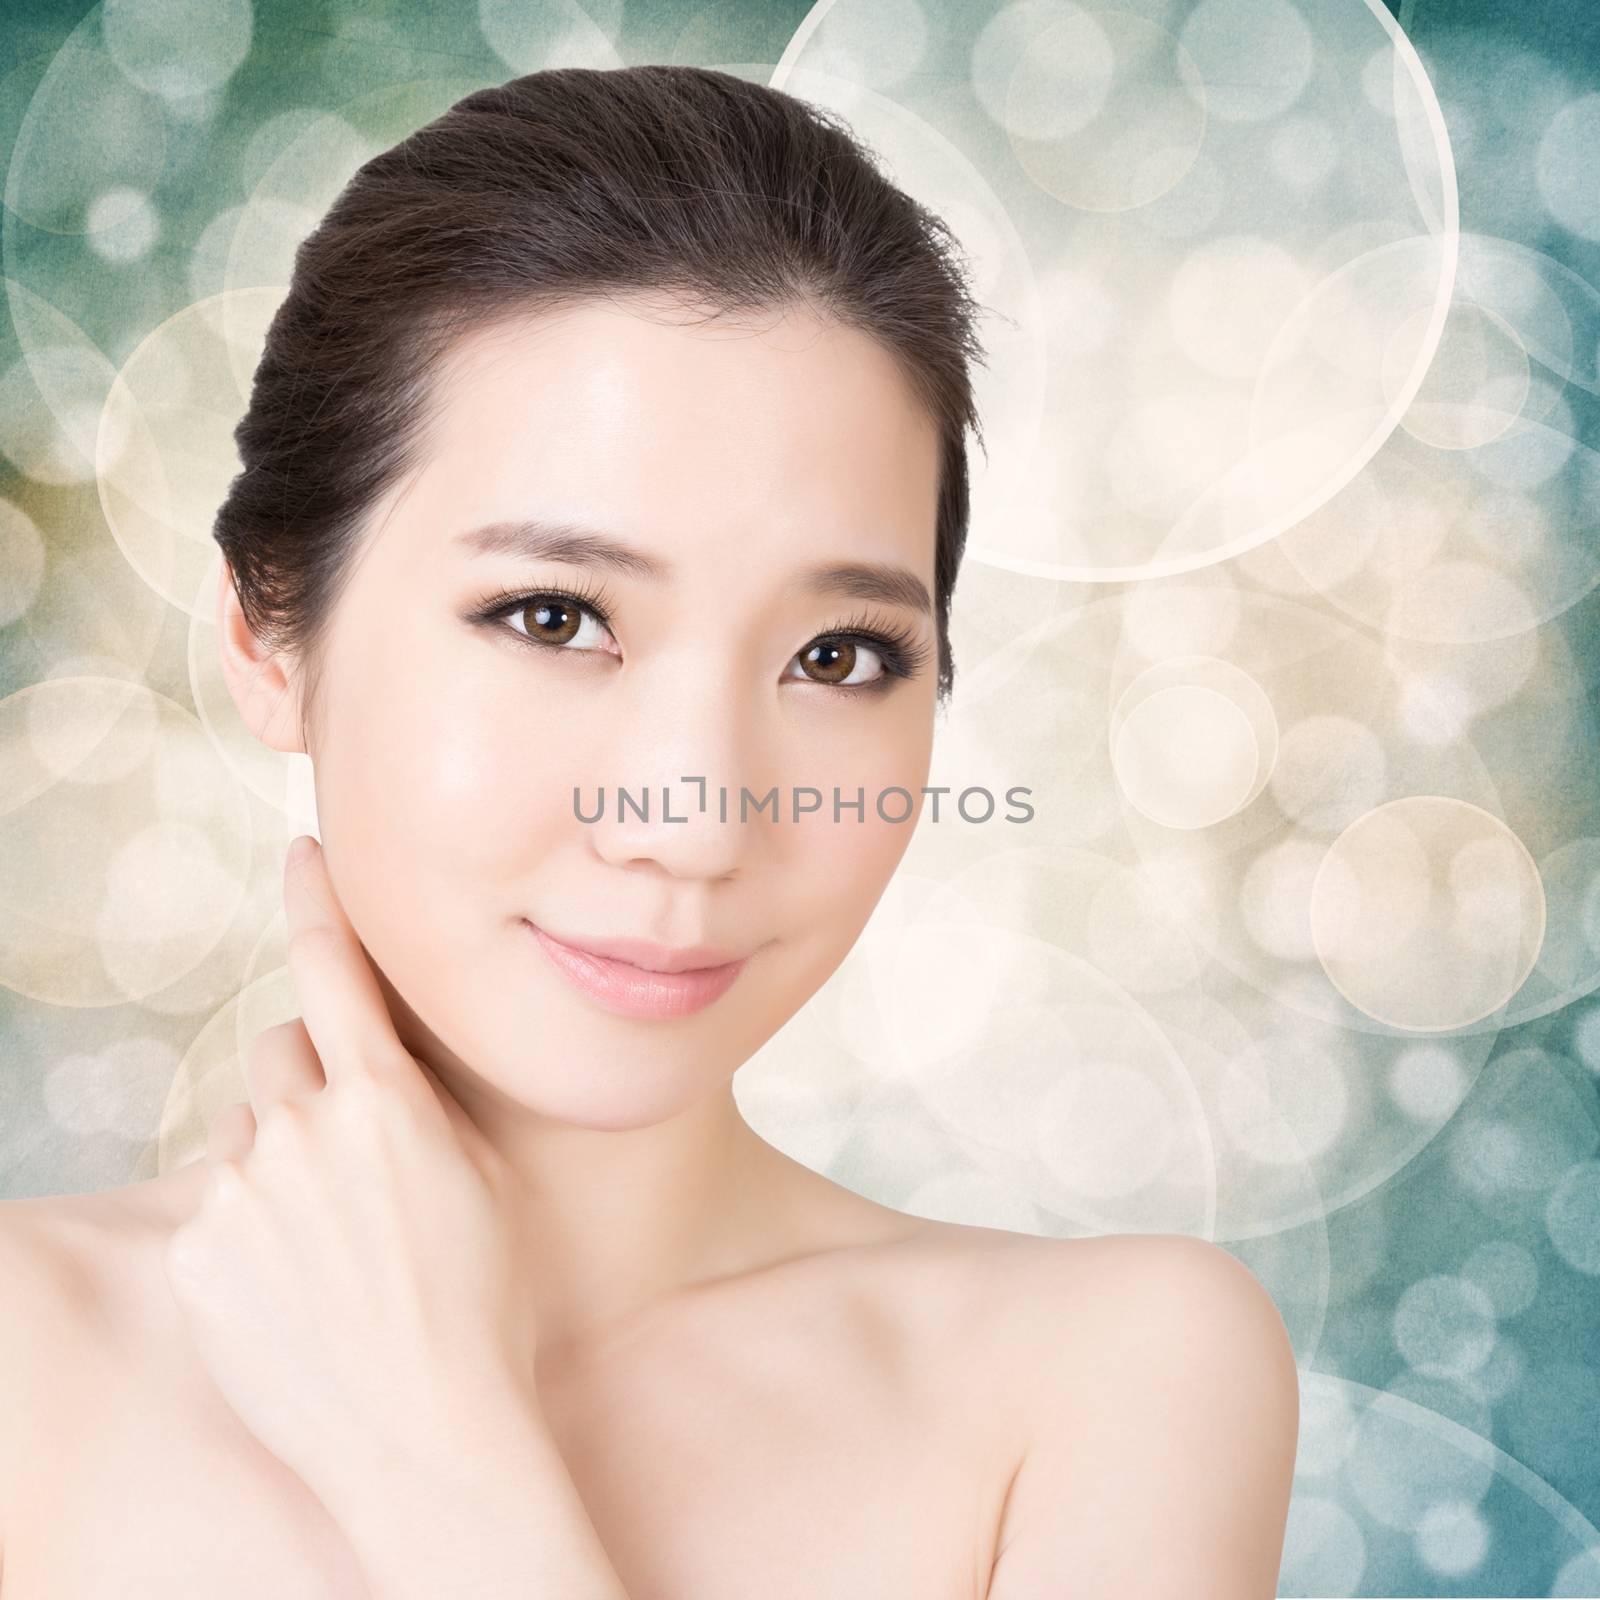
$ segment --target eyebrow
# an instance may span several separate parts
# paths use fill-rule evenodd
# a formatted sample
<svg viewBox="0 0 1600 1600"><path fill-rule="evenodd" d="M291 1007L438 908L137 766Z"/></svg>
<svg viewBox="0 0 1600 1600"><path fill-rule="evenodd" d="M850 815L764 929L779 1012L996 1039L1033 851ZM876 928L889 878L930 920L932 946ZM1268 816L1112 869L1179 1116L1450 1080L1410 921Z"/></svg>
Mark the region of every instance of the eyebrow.
<svg viewBox="0 0 1600 1600"><path fill-rule="evenodd" d="M600 530L569 522L524 518L492 523L457 534L454 542L476 555L509 555L532 561L543 560L603 569L662 584L672 577L674 566ZM802 569L796 576L800 587L810 593L893 605L931 616L934 606L926 585L911 569L894 564L867 562L828 562Z"/></svg>

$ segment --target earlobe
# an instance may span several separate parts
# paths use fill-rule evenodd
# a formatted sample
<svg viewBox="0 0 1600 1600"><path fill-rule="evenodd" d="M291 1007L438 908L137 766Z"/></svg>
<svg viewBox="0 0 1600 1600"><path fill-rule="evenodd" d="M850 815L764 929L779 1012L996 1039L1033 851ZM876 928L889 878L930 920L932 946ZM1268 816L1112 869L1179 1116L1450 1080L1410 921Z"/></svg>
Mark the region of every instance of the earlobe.
<svg viewBox="0 0 1600 1600"><path fill-rule="evenodd" d="M216 619L219 655L224 680L246 726L265 746L286 753L304 753L297 702L297 681L281 654L268 648L257 639L245 619L228 562L224 558L219 572Z"/></svg>

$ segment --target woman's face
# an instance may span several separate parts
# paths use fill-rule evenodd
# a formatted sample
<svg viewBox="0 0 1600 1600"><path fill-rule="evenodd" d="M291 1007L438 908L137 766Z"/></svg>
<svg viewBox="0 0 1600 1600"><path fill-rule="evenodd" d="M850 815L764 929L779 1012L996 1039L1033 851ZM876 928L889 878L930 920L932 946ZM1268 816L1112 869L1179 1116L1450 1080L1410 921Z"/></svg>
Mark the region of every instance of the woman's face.
<svg viewBox="0 0 1600 1600"><path fill-rule="evenodd" d="M820 584L817 568L890 568L906 591L933 594L938 438L887 355L866 336L794 313L759 326L691 323L599 303L478 331L451 354L422 468L378 508L328 633L313 754L319 825L335 885L358 933L440 1064L548 1117L599 1127L647 1125L674 1113L730 1077L826 980L852 946L908 844L928 777L935 707L936 637L932 611ZM731 989L693 1013L647 1019L602 1008L560 971L528 924L575 941L630 938L750 956ZM629 547L647 564L600 566L519 554L516 524L589 531ZM905 637L911 677L896 676L893 650L827 639L849 629ZM876 798L899 785L917 804L904 822L881 820ZM596 597L583 607L539 596L554 589ZM618 817L618 787L651 809ZM890 793L883 811L897 818L908 802Z"/></svg>

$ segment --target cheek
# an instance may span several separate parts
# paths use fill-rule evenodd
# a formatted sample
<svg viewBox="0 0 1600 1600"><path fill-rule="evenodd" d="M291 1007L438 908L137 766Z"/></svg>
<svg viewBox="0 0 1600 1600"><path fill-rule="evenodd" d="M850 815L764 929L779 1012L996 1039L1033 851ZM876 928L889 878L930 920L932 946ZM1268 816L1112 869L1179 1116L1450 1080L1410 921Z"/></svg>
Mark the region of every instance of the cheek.
<svg viewBox="0 0 1600 1600"><path fill-rule="evenodd" d="M482 706L464 705L441 720L429 760L413 767L410 793L395 801L398 811L433 848L437 860L485 883L523 879L538 863L575 836L578 825L573 816L572 788L588 779L588 764L574 745L549 739L544 728L530 729L527 709L503 720L486 713Z"/></svg>
<svg viewBox="0 0 1600 1600"><path fill-rule="evenodd" d="M791 831L792 851L787 866L790 885L801 892L804 908L799 918L817 940L817 947L840 959L866 924L917 830L919 809L927 804L920 791L928 776L926 760L912 751L899 761L885 756L869 769L842 775L838 781L839 803L836 821L833 784L816 784L823 792L822 806ZM853 805L859 788L860 810Z"/></svg>
<svg viewBox="0 0 1600 1600"><path fill-rule="evenodd" d="M536 729L530 725L528 680L476 671L459 654L429 670L415 655L386 674L374 671L362 692L345 697L349 710L329 732L318 776L319 815L325 789L347 819L345 833L364 831L375 846L380 839L423 873L431 860L460 867L522 859L570 815L573 783L586 781L581 750L541 718Z"/></svg>
<svg viewBox="0 0 1600 1600"><path fill-rule="evenodd" d="M910 717L888 729L876 756L840 782L841 801L854 800L859 786L863 803L860 812L840 806L838 823L833 822L832 789L825 790L826 824L818 827L816 848L828 858L818 862L818 871L837 875L836 890L857 930L864 925L920 826L932 826L931 817L918 820L929 803L922 790L929 780L932 750L932 716Z"/></svg>
<svg viewBox="0 0 1600 1600"><path fill-rule="evenodd" d="M860 905L862 921L880 896L903 855L917 826L915 810L902 822L884 821L875 808L879 790L868 784L864 796L863 816L841 806L839 821L833 821L831 792L806 835L803 868L812 882L838 907ZM918 797L914 790L910 801L898 791L883 797L883 812L891 819L908 810ZM853 788L842 795L843 800L854 801Z"/></svg>

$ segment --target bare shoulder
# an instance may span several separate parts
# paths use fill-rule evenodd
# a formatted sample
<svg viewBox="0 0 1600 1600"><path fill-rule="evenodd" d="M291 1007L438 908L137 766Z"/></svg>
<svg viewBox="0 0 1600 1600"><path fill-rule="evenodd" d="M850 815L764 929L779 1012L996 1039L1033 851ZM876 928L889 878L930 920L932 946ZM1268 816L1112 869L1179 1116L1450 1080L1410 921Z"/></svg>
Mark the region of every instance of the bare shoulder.
<svg viewBox="0 0 1600 1600"><path fill-rule="evenodd" d="M105 1400L104 1380L114 1383L148 1351L170 1348L172 1312L161 1287L160 1251L173 1229L193 1211L204 1184L204 1163L195 1163L153 1179L102 1192L0 1199L0 1366L7 1392L0 1410L0 1551L3 1547L6 1507L15 1504L19 1469L31 1472L37 1440L59 1438L78 1421L93 1426L93 1408Z"/></svg>
<svg viewBox="0 0 1600 1600"><path fill-rule="evenodd" d="M1026 1279L1029 1292L1024 1310L1037 1312L1038 1323L1020 1318L1020 1332L1042 1332L1046 1338L1067 1332L1060 1318L1070 1315L1073 1337L1110 1337L1148 1354L1170 1349L1197 1353L1209 1341L1211 1356L1223 1359L1234 1335L1253 1334L1258 1355L1267 1353L1264 1345L1292 1358L1283 1321L1271 1296L1247 1266L1221 1245L1188 1234L1154 1233L1061 1238L1025 1236L1029 1249L1009 1256L1014 1271ZM1162 1320L1162 1312L1179 1314L1177 1324Z"/></svg>
<svg viewBox="0 0 1600 1600"><path fill-rule="evenodd" d="M109 1211L92 1195L0 1200L0 1322L0 1352L16 1398L19 1380L25 1398L30 1377L38 1377L56 1352L91 1325L100 1302L96 1283L94 1237L109 1222Z"/></svg>
<svg viewBox="0 0 1600 1600"><path fill-rule="evenodd" d="M99 1310L125 1279L142 1278L150 1255L197 1205L205 1177L204 1163L194 1163L157 1178L99 1192L0 1199L0 1262L8 1283L37 1291L21 1305L10 1295L5 1316L14 1333L63 1315L80 1322L86 1313Z"/></svg>
<svg viewBox="0 0 1600 1600"><path fill-rule="evenodd" d="M46 1350L63 1330L82 1321L94 1301L92 1275L83 1254L73 1248L74 1234L82 1227L79 1196L0 1200L0 1280L5 1290L0 1296L0 1354L13 1377L17 1369L13 1359L34 1345Z"/></svg>
<svg viewBox="0 0 1600 1600"><path fill-rule="evenodd" d="M1275 1594L1291 1488L1299 1418L1298 1368L1287 1330L1270 1294L1250 1270L1222 1246L1183 1234L1143 1234L1040 1241L1032 1252L1011 1255L1006 1289L1019 1297L1008 1335L1014 1343L1015 1400L1026 1417L1027 1444L1007 1497L987 1600L1035 1600L1058 1592L1070 1573L1086 1592L1135 1593L1154 1599L1268 1600Z"/></svg>
<svg viewBox="0 0 1600 1600"><path fill-rule="evenodd" d="M44 1408L46 1416L60 1417L55 1408L69 1403L90 1360L110 1349L122 1348L161 1308L150 1288L162 1243L198 1198L200 1169L185 1168L156 1180L96 1193L0 1199L0 1370L6 1374L8 1393L0 1439L0 1493L16 1458L16 1438Z"/></svg>
<svg viewBox="0 0 1600 1600"><path fill-rule="evenodd" d="M46 1437L59 1406L72 1403L72 1366L95 1322L98 1302L90 1260L74 1245L90 1211L75 1197L0 1200L0 1373L4 1374L5 1397L0 1409L0 1560L22 1472L27 1469L35 1441Z"/></svg>

